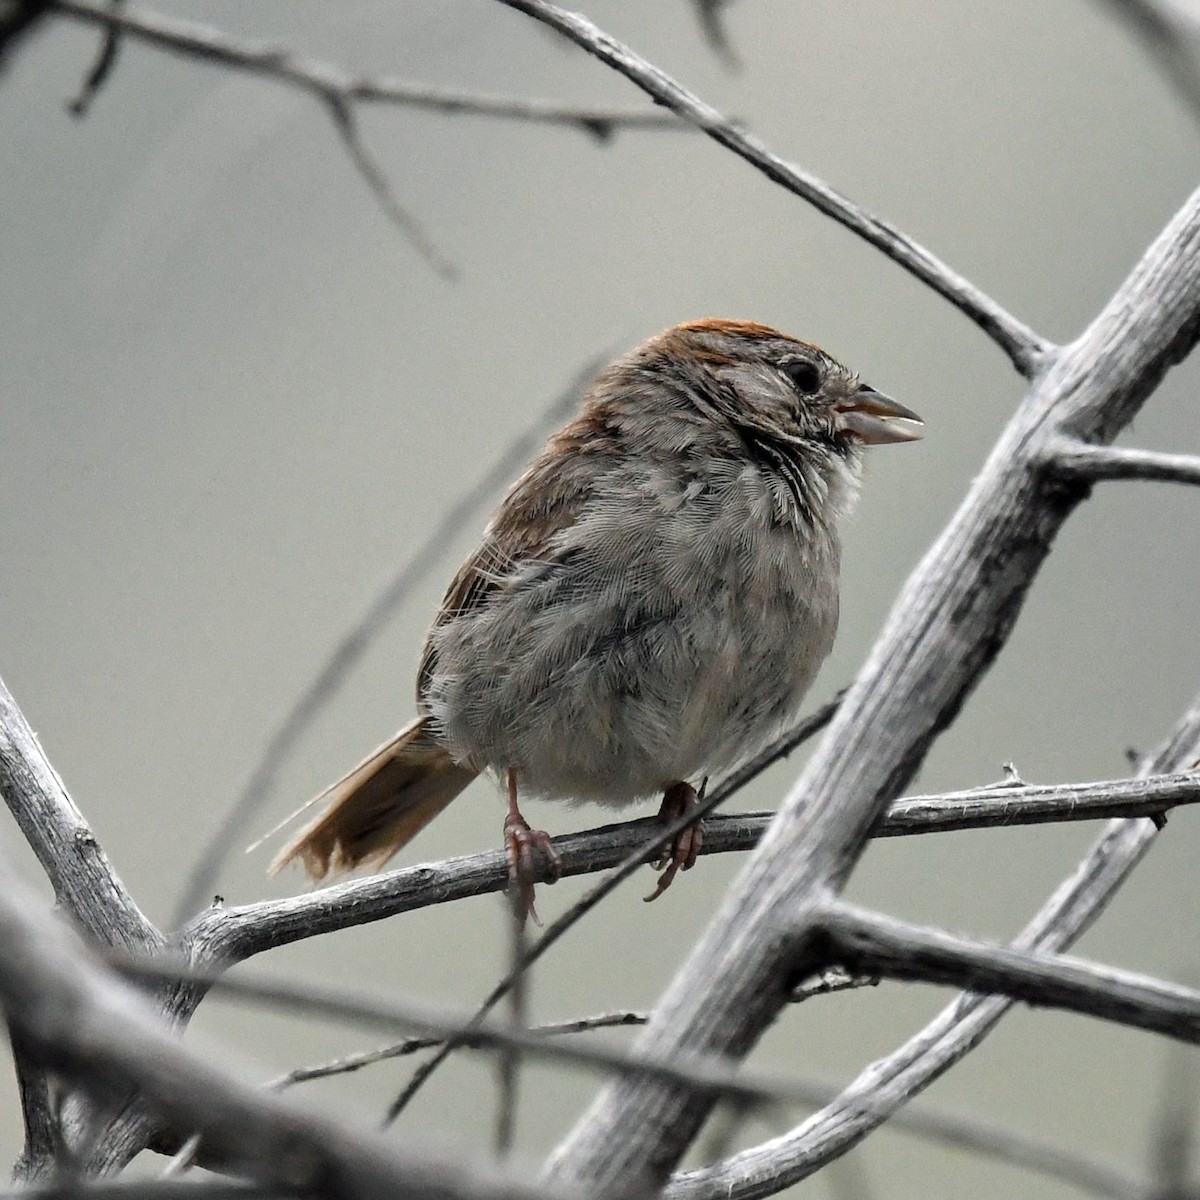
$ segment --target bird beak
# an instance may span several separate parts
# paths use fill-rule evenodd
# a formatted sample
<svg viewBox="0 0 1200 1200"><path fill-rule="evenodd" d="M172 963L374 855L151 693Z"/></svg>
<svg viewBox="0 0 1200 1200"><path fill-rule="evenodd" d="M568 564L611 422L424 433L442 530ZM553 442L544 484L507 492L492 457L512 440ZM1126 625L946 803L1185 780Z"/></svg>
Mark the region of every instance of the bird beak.
<svg viewBox="0 0 1200 1200"><path fill-rule="evenodd" d="M831 405L836 426L840 432L848 433L867 445L914 441L923 438L923 420L913 411L867 385L862 385L855 393Z"/></svg>

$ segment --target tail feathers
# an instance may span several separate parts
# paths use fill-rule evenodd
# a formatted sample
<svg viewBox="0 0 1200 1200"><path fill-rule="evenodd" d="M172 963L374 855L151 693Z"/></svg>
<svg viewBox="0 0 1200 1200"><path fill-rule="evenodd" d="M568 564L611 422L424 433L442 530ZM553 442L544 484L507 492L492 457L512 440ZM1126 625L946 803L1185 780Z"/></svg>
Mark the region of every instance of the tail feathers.
<svg viewBox="0 0 1200 1200"><path fill-rule="evenodd" d="M476 777L477 772L454 762L447 751L433 740L424 717L404 729L316 799L330 801L328 808L281 850L269 868L272 875L294 860L301 860L310 877L318 881L331 871L349 870L363 864L379 866L410 841Z"/></svg>

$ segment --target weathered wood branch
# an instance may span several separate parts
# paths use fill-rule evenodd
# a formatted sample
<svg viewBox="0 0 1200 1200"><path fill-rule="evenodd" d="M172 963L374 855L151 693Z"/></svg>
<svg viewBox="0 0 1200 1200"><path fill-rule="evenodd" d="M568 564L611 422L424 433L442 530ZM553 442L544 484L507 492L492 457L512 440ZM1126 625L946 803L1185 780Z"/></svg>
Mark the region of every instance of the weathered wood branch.
<svg viewBox="0 0 1200 1200"><path fill-rule="evenodd" d="M1051 449L1059 470L1092 481L1131 479L1155 480L1200 485L1200 456L1160 452L1129 448L1097 445L1071 438L1062 438Z"/></svg>
<svg viewBox="0 0 1200 1200"><path fill-rule="evenodd" d="M814 929L823 957L855 971L877 972L889 979L949 984L966 990L999 994L1033 1005L1059 1008L1153 1032L1190 1043L1200 1042L1200 991L1098 963L1001 946L901 920L839 901L831 904Z"/></svg>
<svg viewBox="0 0 1200 1200"><path fill-rule="evenodd" d="M0 792L53 887L59 903L98 943L146 953L164 944L162 936L137 906L45 755L38 740L4 684L0 680Z"/></svg>
<svg viewBox="0 0 1200 1200"><path fill-rule="evenodd" d="M958 512L902 590L878 642L822 742L698 945L671 984L637 1044L648 1054L691 1050L744 1055L786 1002L785 984L822 905L841 888L890 798L912 777L936 736L950 722L1003 646L1055 535L1089 488L1053 468L1050 444L1063 435L1098 444L1111 442L1172 366L1190 351L1200 333L1200 191L1189 199L1082 336L1053 355L997 443ZM706 1099L680 1089L622 1081L605 1088L554 1157L554 1180L616 1190L663 1182L711 1107Z"/></svg>
<svg viewBox="0 0 1200 1200"><path fill-rule="evenodd" d="M955 998L936 1018L890 1055L868 1066L837 1099L793 1130L720 1162L675 1176L665 1192L673 1200L742 1200L770 1195L807 1177L860 1142L984 1039L1015 1003L1006 997L965 993ZM1053 953L1067 948L1093 923L1157 837L1157 826L1149 820L1114 821L1012 945L1017 948ZM1191 766L1200 754L1200 700L1199 696L1165 742L1141 767L1143 775Z"/></svg>
<svg viewBox="0 0 1200 1200"><path fill-rule="evenodd" d="M200 964L236 962L282 945L428 906L505 890L509 881L505 854L497 849L326 886L301 895L231 907L214 906L200 913L180 934L192 960ZM902 836L967 829L1159 814L1176 806L1200 802L1200 773L1186 772L1132 779L1076 784L986 788L900 799L893 804L873 836ZM562 861L562 876L589 874L612 868L653 837L660 824L656 818L645 818L556 838L553 843ZM775 813L714 814L706 819L703 855L746 851L757 845Z"/></svg>
<svg viewBox="0 0 1200 1200"><path fill-rule="evenodd" d="M392 1200L396 1197L443 1197L447 1200L547 1200L553 1193L504 1178L495 1168L398 1148L380 1138L335 1123L243 1082L196 1050L183 1046L143 993L96 960L94 952L54 916L8 865L0 862L0 1002L10 1023L19 1031L27 1054L40 1066L69 1079L103 1105L121 1104L135 1094L161 1119L175 1127L199 1131L206 1145L246 1178L263 1186L333 1200Z"/></svg>

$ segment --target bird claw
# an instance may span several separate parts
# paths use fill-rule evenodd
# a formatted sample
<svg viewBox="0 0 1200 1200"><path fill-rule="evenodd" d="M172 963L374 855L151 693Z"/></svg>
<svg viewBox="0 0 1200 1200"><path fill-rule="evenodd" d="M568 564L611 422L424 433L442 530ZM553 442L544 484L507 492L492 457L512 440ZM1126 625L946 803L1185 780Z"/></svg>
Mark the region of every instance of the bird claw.
<svg viewBox="0 0 1200 1200"><path fill-rule="evenodd" d="M663 847L659 857L651 865L662 873L653 892L643 898L645 902L651 902L663 894L671 884L680 870L688 871L695 865L703 843L703 820L698 820L678 833L670 844ZM665 790L658 817L665 823L673 822L695 807L698 799L696 791L688 783L677 783Z"/></svg>
<svg viewBox="0 0 1200 1200"><path fill-rule="evenodd" d="M534 906L535 891L533 886L538 882L555 883L561 876L561 859L553 846L551 837L546 831L532 829L520 812L510 812L504 823L504 841L508 865L510 886L519 896L523 912L531 918L536 925L542 925Z"/></svg>

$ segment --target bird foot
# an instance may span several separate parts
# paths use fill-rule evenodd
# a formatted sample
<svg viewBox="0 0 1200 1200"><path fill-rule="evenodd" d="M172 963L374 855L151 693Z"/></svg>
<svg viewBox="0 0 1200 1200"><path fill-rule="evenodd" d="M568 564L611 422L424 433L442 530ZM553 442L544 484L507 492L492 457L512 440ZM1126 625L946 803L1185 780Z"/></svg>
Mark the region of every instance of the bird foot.
<svg viewBox="0 0 1200 1200"><path fill-rule="evenodd" d="M661 874L654 891L643 899L650 903L663 894L671 884L679 870L690 870L695 864L703 844L703 821L697 820L677 834L671 843L663 847L658 859L652 864ZM664 824L672 823L696 807L698 794L690 784L680 781L665 789L658 816Z"/></svg>
<svg viewBox="0 0 1200 1200"><path fill-rule="evenodd" d="M561 876L561 861L548 832L533 829L515 806L511 806L503 827L505 848L508 863L510 887L518 893L522 909L537 925L541 925L534 906L535 883L542 881L553 884Z"/></svg>

